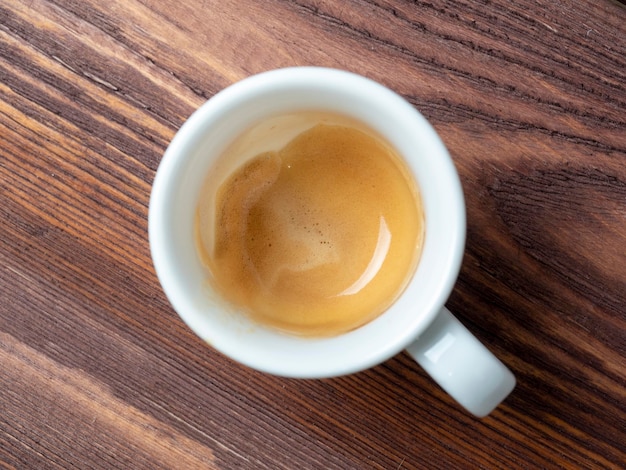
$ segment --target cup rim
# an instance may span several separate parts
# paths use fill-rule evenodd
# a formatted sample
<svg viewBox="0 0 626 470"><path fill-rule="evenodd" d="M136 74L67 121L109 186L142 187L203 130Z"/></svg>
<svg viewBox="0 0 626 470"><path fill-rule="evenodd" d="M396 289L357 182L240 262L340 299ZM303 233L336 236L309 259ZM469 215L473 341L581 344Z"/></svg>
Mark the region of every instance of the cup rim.
<svg viewBox="0 0 626 470"><path fill-rule="evenodd" d="M176 312L195 333L215 349L237 361L258 370L287 377L316 378L343 375L363 370L385 361L407 347L432 322L451 293L460 269L465 245L466 216L464 199L460 179L448 151L430 123L402 96L375 81L347 71L320 67L291 67L269 71L248 77L220 91L196 110L180 128L166 150L155 175L150 200L148 221L150 248L156 274L168 299ZM354 103L363 103L353 117L359 118L387 137L392 132L398 136L412 132L403 146L419 145L419 152L431 152L426 158L430 163L418 162L419 168L432 168L430 175L415 174L426 214L426 232L422 258L407 289L389 310L362 327L332 338L300 338L269 330L246 322L225 325L222 318L216 320L212 307L199 306L199 298L206 294L202 286L189 287L186 283L197 283L197 279L186 270L184 263L194 263L189 252L181 253L173 248L177 235L171 225L188 224L177 212L174 195L189 176L190 158L205 141L208 132L228 132L224 117L231 116L255 103L281 109L286 113L293 109L307 107L287 100L277 103L288 91L294 96L309 91L308 103L315 103L315 94L334 97L349 95ZM432 252L431 244L445 245L445 253L434 253L428 263L438 263L431 274L420 271L424 257ZM420 281L430 289L426 299L414 286L419 271ZM446 192L443 198L435 197L433 187L437 184L445 184ZM258 106L247 118L250 122L267 112ZM435 219L438 228L429 235L429 223ZM403 313L419 304L420 314ZM411 163L411 172L419 169ZM375 115L384 111L383 119ZM243 128L246 122L237 124Z"/></svg>

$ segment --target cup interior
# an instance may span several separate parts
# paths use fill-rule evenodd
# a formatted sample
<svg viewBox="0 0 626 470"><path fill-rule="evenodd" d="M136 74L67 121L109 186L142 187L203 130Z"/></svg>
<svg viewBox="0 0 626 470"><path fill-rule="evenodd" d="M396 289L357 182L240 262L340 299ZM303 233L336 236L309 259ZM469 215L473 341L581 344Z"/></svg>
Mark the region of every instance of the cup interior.
<svg viewBox="0 0 626 470"><path fill-rule="evenodd" d="M460 181L448 152L433 128L418 111L399 95L369 79L344 71L313 67L297 67L277 70L253 76L235 84L218 93L197 110L179 130L164 155L154 180L149 209L149 232L151 252L157 275L168 298L177 313L198 336L224 354L252 368L278 375L303 378L321 378L351 373L371 367L393 356L410 344L432 321L450 294L460 268L465 238L465 209ZM421 258L414 275L401 297L385 313L358 329L330 338L304 338L281 333L252 322L226 306L210 288L196 250L194 231L194 219L199 194L206 177L218 158L242 133L266 119L302 111L315 111L336 113L359 120L379 134L403 157L419 188L425 216L425 239Z"/></svg>

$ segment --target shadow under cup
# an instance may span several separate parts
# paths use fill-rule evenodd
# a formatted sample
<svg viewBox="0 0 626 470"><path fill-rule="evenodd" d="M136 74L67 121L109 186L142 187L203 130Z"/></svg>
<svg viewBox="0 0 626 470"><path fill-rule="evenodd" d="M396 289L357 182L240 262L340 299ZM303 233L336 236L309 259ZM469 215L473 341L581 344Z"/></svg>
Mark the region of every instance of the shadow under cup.
<svg viewBox="0 0 626 470"><path fill-rule="evenodd" d="M403 350L425 330L441 309L452 289L460 268L465 238L465 209L459 177L445 147L429 123L402 97L379 84L363 77L338 70L310 67L299 67L271 71L248 78L229 87L212 97L189 118L173 139L163 158L154 181L149 210L149 231L151 251L157 274L167 296L176 311L194 332L213 347L235 360L258 370L288 377L317 378L348 374L374 366ZM234 314L206 282L206 272L197 252L194 230L198 198L207 174L221 155L242 133L266 119L303 111L339 114L358 120L384 138L403 158L419 189L425 218L425 237L421 257L413 277L404 292L386 312L359 328L334 337L312 338L287 335L252 322L244 315Z"/></svg>

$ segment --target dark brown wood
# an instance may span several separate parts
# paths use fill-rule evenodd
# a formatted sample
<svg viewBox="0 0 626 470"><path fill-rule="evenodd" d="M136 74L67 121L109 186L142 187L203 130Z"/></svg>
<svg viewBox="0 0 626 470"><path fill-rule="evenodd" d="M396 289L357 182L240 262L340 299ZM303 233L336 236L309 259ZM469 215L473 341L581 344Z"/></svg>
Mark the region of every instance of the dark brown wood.
<svg viewBox="0 0 626 470"><path fill-rule="evenodd" d="M611 0L340 1L4 0L0 7L0 468L406 469L411 468L625 468L626 452L626 7ZM404 353L366 372L335 379L313 381L276 378L246 369L208 348L186 327L169 306L153 271L147 238L147 211L152 178L167 144L190 113L218 90L252 73L304 63L342 68L374 78L402 94L431 120L453 155L463 182L468 208L468 242L462 273L447 306L515 372L519 383L513 395L489 417L478 421L461 410Z"/></svg>

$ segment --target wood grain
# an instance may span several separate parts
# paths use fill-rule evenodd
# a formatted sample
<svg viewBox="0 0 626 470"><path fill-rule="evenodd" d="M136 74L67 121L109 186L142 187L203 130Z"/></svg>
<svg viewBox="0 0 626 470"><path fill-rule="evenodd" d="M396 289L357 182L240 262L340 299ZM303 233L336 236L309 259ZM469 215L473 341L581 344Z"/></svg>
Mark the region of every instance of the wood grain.
<svg viewBox="0 0 626 470"><path fill-rule="evenodd" d="M235 1L91 0L6 0L0 4L0 422L0 468L408 469L413 468L622 468L626 467L626 8L616 1L474 0ZM432 122L450 150L461 175L468 207L468 242L461 275L447 306L516 373L519 387L490 417L477 421L458 408L404 353L368 371L341 378L314 381L282 379L247 370L202 344L171 310L153 271L147 239L147 211L152 178L167 144L191 112L220 89L251 74L279 67L311 64L347 69L375 79L401 93Z"/></svg>

